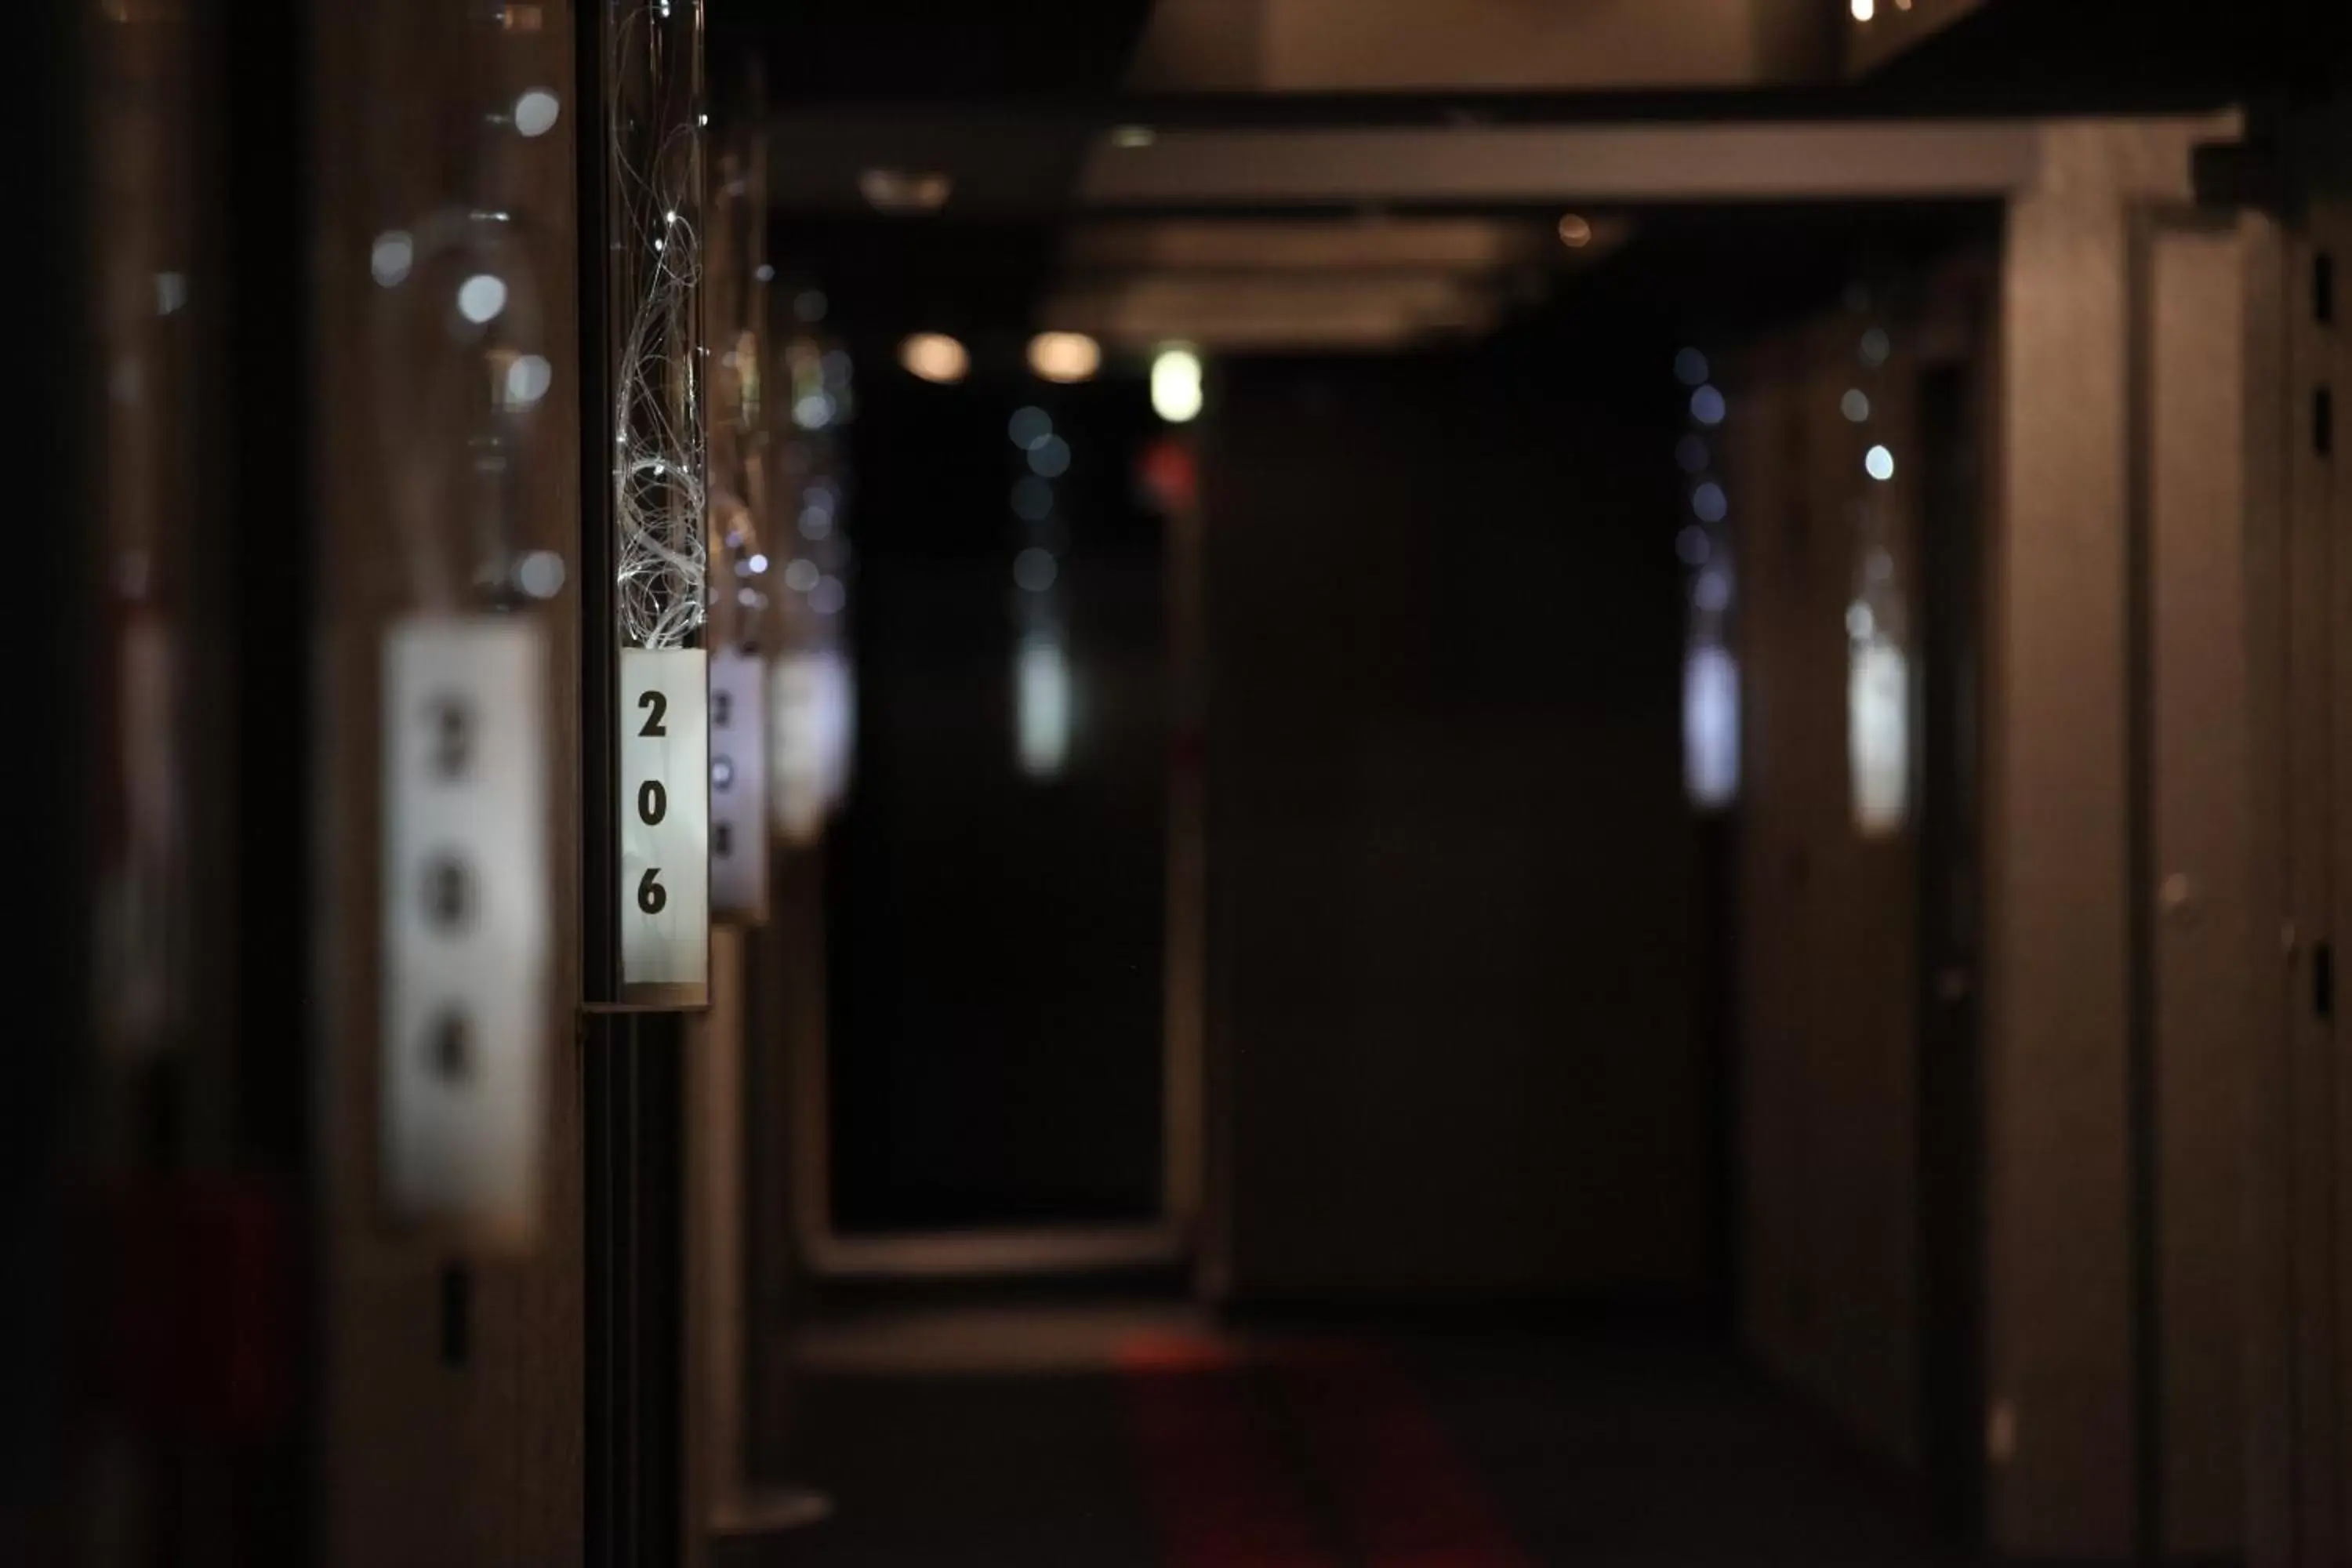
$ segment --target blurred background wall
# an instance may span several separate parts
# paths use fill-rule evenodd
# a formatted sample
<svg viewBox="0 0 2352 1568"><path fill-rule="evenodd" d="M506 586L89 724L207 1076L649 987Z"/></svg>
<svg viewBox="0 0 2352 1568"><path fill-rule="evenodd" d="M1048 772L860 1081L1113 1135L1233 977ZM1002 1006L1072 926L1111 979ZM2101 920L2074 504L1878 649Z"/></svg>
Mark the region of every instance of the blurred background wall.
<svg viewBox="0 0 2352 1568"><path fill-rule="evenodd" d="M1692 1028L1691 825L1679 785L1679 584L1673 552L1672 384L1633 353L1553 360L1538 350L1517 357L1434 353L1373 361L1236 363L1222 379L1204 486L1210 673L1208 915L1212 1052L1227 1063L1233 1289L1244 1298L1433 1301L1559 1296L1695 1301L1706 1284L1706 1097Z"/></svg>

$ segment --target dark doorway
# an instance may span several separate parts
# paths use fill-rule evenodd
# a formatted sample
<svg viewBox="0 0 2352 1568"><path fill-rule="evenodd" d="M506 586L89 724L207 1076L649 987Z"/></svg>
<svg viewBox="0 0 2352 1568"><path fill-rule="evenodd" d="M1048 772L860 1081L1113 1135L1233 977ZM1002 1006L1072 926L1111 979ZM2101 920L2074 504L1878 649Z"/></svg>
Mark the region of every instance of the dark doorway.
<svg viewBox="0 0 2352 1568"><path fill-rule="evenodd" d="M827 866L831 1219L842 1234L1150 1221L1160 1214L1166 673L1160 520L1135 496L1135 458L1154 426L1140 382L1127 377L1063 387L1029 376L1013 345L996 366L983 348L968 383L940 386L889 368L865 382L854 435L859 551L855 585L857 731L855 779ZM888 365L892 346L879 345L864 362Z"/></svg>

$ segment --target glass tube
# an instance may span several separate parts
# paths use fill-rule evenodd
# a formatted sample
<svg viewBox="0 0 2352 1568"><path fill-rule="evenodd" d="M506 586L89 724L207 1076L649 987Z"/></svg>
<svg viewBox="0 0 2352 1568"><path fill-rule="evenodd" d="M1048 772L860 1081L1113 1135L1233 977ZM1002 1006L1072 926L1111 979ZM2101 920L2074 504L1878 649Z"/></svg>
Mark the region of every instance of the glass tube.
<svg viewBox="0 0 2352 1568"><path fill-rule="evenodd" d="M692 645L707 617L707 447L702 321L704 98L701 60L703 17L699 0L607 0L608 292L614 452L611 469L618 628L626 644L654 650Z"/></svg>

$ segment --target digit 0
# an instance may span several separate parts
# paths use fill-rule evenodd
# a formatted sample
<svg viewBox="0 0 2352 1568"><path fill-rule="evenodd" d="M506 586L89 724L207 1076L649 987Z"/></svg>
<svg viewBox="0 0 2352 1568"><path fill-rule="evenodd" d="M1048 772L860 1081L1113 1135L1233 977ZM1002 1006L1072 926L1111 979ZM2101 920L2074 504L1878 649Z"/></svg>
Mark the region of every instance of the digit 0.
<svg viewBox="0 0 2352 1568"><path fill-rule="evenodd" d="M446 854L436 858L425 867L423 883L423 901L428 919L439 929L449 933L461 931L469 923L473 913L474 895L473 879L467 864L457 857Z"/></svg>
<svg viewBox="0 0 2352 1568"><path fill-rule="evenodd" d="M641 784L637 795L637 809L642 821L649 826L658 824L666 817L667 805L667 790L659 780L649 779Z"/></svg>

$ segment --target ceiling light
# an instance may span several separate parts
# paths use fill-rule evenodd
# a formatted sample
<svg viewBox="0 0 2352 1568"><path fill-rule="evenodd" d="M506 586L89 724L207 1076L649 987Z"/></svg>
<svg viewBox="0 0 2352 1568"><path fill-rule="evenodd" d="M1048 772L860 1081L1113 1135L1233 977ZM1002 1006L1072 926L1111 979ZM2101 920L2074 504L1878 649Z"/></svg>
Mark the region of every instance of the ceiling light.
<svg viewBox="0 0 2352 1568"><path fill-rule="evenodd" d="M900 344L899 362L909 373L924 380L941 384L961 382L969 370L969 357L965 348L957 339L944 334L927 332L911 334Z"/></svg>
<svg viewBox="0 0 2352 1568"><path fill-rule="evenodd" d="M860 193L870 205L880 212L900 215L936 213L947 204L952 190L951 177L944 172L875 167L862 171L858 183Z"/></svg>
<svg viewBox="0 0 2352 1568"><path fill-rule="evenodd" d="M1093 377L1100 365L1100 348L1094 339L1081 332L1048 331L1036 334L1028 345L1028 362L1034 374L1048 381L1065 384L1082 383Z"/></svg>
<svg viewBox="0 0 2352 1568"><path fill-rule="evenodd" d="M1196 417L1203 406L1202 365L1197 354L1184 348L1169 348L1160 353L1153 362L1150 377L1152 405L1160 417L1171 423L1186 423Z"/></svg>

